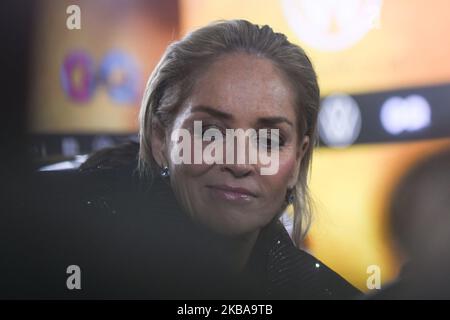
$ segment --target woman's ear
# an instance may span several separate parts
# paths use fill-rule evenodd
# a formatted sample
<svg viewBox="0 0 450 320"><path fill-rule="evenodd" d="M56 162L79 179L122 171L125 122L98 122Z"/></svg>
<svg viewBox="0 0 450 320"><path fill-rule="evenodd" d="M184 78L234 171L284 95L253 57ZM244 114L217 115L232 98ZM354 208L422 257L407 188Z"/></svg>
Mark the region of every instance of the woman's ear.
<svg viewBox="0 0 450 320"><path fill-rule="evenodd" d="M302 160L309 146L309 136L305 135L298 148L296 154L296 158L295 167L292 174L291 178L288 183L288 188L294 188L297 183L300 172Z"/></svg>
<svg viewBox="0 0 450 320"><path fill-rule="evenodd" d="M309 136L305 135L300 146L299 151L301 152L300 159L301 157L300 161L302 160L304 155L308 149L310 141Z"/></svg>
<svg viewBox="0 0 450 320"><path fill-rule="evenodd" d="M151 145L152 155L154 159L160 167L166 166L168 164L168 160L166 154L166 134L165 129L159 120L152 120L151 137Z"/></svg>

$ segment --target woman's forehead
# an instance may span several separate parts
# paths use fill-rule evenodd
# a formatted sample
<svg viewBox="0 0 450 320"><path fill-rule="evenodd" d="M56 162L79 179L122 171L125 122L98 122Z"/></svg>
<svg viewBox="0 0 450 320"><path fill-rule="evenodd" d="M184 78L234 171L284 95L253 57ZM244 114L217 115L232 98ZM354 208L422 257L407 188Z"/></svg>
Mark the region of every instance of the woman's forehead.
<svg viewBox="0 0 450 320"><path fill-rule="evenodd" d="M199 76L196 81L199 85L195 89L202 91L202 87L207 87L210 89L225 91L233 90L237 87L240 87L240 92L250 89L250 91L245 93L253 93L256 86L267 89L273 90L280 86L285 87L289 85L279 68L275 66L271 60L251 54L241 53L228 54L221 57L216 61L207 67Z"/></svg>
<svg viewBox="0 0 450 320"><path fill-rule="evenodd" d="M294 95L288 82L270 60L246 54L241 54L224 57L212 64L197 81L192 94L188 100L188 104L191 108L201 105L208 106L216 109L220 111L247 117L274 116L281 114L285 116L296 116L293 107Z"/></svg>

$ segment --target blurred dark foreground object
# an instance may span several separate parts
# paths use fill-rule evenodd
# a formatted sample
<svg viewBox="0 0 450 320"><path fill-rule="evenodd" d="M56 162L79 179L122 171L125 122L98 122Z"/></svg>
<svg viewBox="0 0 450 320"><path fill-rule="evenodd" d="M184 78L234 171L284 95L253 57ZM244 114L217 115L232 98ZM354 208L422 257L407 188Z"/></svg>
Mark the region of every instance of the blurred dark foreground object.
<svg viewBox="0 0 450 320"><path fill-rule="evenodd" d="M450 299L450 148L430 156L413 167L402 179L392 195L390 210L390 215L392 234L405 261L405 265L398 279L383 290L378 294L370 297L376 299Z"/></svg>
<svg viewBox="0 0 450 320"><path fill-rule="evenodd" d="M58 299L130 299L199 298L225 298L230 295L235 279L213 260L205 257L213 257L212 253L206 254L201 232L193 227L183 216L178 214L179 210L170 195L168 186L162 180L156 179L152 185L143 185L133 172L136 166L135 157L121 151L136 150L132 143L116 153L116 149L95 155L79 170L69 170L42 172L37 173L33 180L33 190L19 215L24 223L17 222L15 233L22 236L17 242L11 244L13 253L8 259L8 278L0 293L5 298ZM69 275L65 272L70 264L81 268L81 290L69 290L65 284ZM243 288L232 295L249 294L240 280L236 285Z"/></svg>
<svg viewBox="0 0 450 320"><path fill-rule="evenodd" d="M144 182L136 174L138 145L134 142L125 145L104 150L93 155L79 169L37 173L33 192L22 215L27 222L23 227L19 226L17 232L26 236L16 244L15 253L9 261L9 280L6 296L10 298L167 299L226 299L269 298L308 299L347 299L357 296L360 292L315 258L303 251L296 249L282 224L276 219L261 231L246 270L240 274L233 274L226 267L220 249L223 239L219 239L191 222L178 206L167 181L155 176L152 182ZM66 286L66 268L72 264L81 268L81 290L68 290Z"/></svg>

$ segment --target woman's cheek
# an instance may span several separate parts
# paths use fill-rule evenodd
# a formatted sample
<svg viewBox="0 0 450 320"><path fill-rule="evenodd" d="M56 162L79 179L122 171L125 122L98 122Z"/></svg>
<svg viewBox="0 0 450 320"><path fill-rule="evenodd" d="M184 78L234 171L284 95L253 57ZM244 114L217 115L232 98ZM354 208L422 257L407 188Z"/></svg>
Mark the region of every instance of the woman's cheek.
<svg viewBox="0 0 450 320"><path fill-rule="evenodd" d="M294 154L287 156L282 156L280 155L278 172L274 175L272 177L272 183L279 185L284 188L287 188L287 185L289 180L292 176L292 174L295 170L296 162L297 164L296 159Z"/></svg>
<svg viewBox="0 0 450 320"><path fill-rule="evenodd" d="M209 169L210 169L211 165L205 164L177 164L179 165L175 165L175 169L180 176L185 179L187 178L194 177L199 177L206 173Z"/></svg>
<svg viewBox="0 0 450 320"><path fill-rule="evenodd" d="M197 177L207 172L213 164L207 164L204 160L204 150L208 143L208 142L203 141L201 136L196 135L190 131L188 126L187 128L185 123L181 128L189 132L189 138L186 140L181 139L176 142L171 140L170 150L171 160L174 165L174 169L183 176L188 177Z"/></svg>

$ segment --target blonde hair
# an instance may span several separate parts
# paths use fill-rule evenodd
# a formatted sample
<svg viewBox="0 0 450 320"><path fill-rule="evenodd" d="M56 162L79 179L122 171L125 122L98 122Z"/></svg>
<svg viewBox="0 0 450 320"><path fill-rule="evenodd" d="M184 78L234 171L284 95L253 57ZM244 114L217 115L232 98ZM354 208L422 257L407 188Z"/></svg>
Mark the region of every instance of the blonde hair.
<svg viewBox="0 0 450 320"><path fill-rule="evenodd" d="M311 163L313 149L317 142L316 124L320 100L320 92L316 75L310 60L302 49L298 46L289 42L284 34L274 32L268 25L259 26L244 20L226 20L215 22L187 34L184 38L169 45L161 59L151 75L147 84L140 111L140 144L138 169L142 176L152 176L158 166L153 158L151 147L151 134L154 121L159 121L164 127L169 127L178 109L189 96L200 73L221 56L228 53L243 52L268 59L281 70L292 87L296 95L296 113L301 141L305 135L309 136L309 145L302 158L299 178L294 190L294 199L293 204L294 214L293 239L296 246L300 245L311 224L311 199L307 184Z"/></svg>

